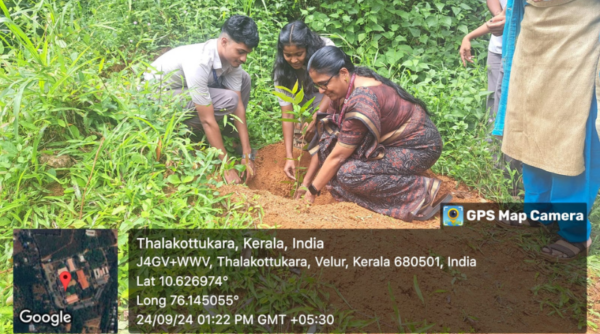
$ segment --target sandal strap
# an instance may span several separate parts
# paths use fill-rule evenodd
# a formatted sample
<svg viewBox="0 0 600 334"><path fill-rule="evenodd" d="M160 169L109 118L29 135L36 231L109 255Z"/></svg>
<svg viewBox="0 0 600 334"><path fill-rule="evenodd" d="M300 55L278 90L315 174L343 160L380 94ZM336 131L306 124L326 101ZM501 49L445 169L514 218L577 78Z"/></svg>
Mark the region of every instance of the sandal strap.
<svg viewBox="0 0 600 334"><path fill-rule="evenodd" d="M574 256L585 250L585 243L571 243L563 239L562 239L552 244L545 246L552 250L556 250L561 252L569 257L569 258Z"/></svg>

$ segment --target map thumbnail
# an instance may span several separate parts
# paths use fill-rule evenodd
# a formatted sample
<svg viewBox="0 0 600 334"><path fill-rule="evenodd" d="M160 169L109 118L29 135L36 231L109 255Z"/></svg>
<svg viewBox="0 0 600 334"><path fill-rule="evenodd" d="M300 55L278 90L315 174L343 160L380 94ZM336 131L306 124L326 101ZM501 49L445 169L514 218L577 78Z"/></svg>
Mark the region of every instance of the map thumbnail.
<svg viewBox="0 0 600 334"><path fill-rule="evenodd" d="M14 265L14 333L116 333L118 324L118 261L117 230L99 229L90 230L82 229L22 229L13 231L14 247L13 259Z"/></svg>

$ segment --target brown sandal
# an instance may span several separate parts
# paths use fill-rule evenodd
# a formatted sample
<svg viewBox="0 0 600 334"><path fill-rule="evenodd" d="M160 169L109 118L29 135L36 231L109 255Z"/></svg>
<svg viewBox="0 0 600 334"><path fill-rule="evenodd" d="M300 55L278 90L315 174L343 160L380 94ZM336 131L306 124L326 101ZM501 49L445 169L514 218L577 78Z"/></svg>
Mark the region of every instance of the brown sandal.
<svg viewBox="0 0 600 334"><path fill-rule="evenodd" d="M543 247L540 253L541 256L547 260L554 262L569 262L583 255L588 256L589 247L587 245L587 241L584 242L574 243L569 242L561 238L561 239L552 244ZM558 255L553 255L553 251L557 251L567 256L563 257ZM545 252L544 249L547 249L551 252Z"/></svg>
<svg viewBox="0 0 600 334"><path fill-rule="evenodd" d="M446 203L450 203L453 198L453 197L449 192L448 194L444 196L439 200L433 203L429 206L421 210L413 219L419 221L425 221L431 219L435 214L440 212L441 204Z"/></svg>

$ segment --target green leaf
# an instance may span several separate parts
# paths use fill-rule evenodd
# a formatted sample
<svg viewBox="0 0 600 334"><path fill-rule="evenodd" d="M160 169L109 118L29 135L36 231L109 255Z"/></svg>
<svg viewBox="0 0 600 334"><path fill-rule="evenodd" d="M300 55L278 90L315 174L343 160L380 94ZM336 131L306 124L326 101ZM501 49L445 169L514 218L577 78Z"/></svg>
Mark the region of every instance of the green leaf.
<svg viewBox="0 0 600 334"><path fill-rule="evenodd" d="M295 83L295 84L292 90L292 94L296 94L296 93L298 89L298 79Z"/></svg>
<svg viewBox="0 0 600 334"><path fill-rule="evenodd" d="M296 94L296 95L293 100L293 103L297 105L300 104L304 97L304 93L302 89Z"/></svg>
<svg viewBox="0 0 600 334"><path fill-rule="evenodd" d="M181 181L178 175L174 174L173 174L169 176L168 175L167 181L173 184L180 184L181 182Z"/></svg>
<svg viewBox="0 0 600 334"><path fill-rule="evenodd" d="M452 25L452 21L451 17L447 16L445 16L441 18L440 21L441 24L447 27L450 27Z"/></svg>
<svg viewBox="0 0 600 334"><path fill-rule="evenodd" d="M441 12L442 12L443 9L445 5L441 3L437 2L436 1L435 5L440 13Z"/></svg>
<svg viewBox="0 0 600 334"><path fill-rule="evenodd" d="M418 284L417 277L418 276L414 275L413 284L414 284L414 288L419 298L422 302L424 305L425 303L424 298L422 294Z"/></svg>
<svg viewBox="0 0 600 334"><path fill-rule="evenodd" d="M102 58L100 63L99 66L98 73L102 73L100 72L102 71L105 60L105 58Z"/></svg>
<svg viewBox="0 0 600 334"><path fill-rule="evenodd" d="M431 16L426 19L427 26L432 27L437 26L438 22L438 21L437 17L433 16Z"/></svg>
<svg viewBox="0 0 600 334"><path fill-rule="evenodd" d="M122 205L119 206L112 211L111 215L113 215L113 216L118 214L126 210L127 208L126 206Z"/></svg>
<svg viewBox="0 0 600 334"><path fill-rule="evenodd" d="M286 91L291 94L293 94L291 90L288 88L284 86L275 86L275 88Z"/></svg>
<svg viewBox="0 0 600 334"><path fill-rule="evenodd" d="M303 112L309 108L312 104L315 98L314 96L313 98L308 101L301 107L300 112Z"/></svg>
<svg viewBox="0 0 600 334"><path fill-rule="evenodd" d="M372 23L374 24L369 24L369 27L374 31L385 31L383 27L381 25L377 24Z"/></svg>
<svg viewBox="0 0 600 334"><path fill-rule="evenodd" d="M409 30L413 36L414 37L418 37L422 34L421 33L420 29L410 28L409 29Z"/></svg>
<svg viewBox="0 0 600 334"><path fill-rule="evenodd" d="M273 94L278 97L282 100L289 103L294 103L294 98L289 96L285 94L280 92L274 91Z"/></svg>

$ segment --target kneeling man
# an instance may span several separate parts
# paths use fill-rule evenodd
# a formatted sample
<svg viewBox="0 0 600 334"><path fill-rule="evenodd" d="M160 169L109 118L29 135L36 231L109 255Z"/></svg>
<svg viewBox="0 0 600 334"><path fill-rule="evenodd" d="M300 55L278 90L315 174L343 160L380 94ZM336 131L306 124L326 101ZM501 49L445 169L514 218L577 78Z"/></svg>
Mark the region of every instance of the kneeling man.
<svg viewBox="0 0 600 334"><path fill-rule="evenodd" d="M210 145L223 151L219 158L223 160L226 152L218 123L226 115L232 114L236 116L234 124L238 132L243 154L241 159L247 164L246 169L247 180L254 176L254 156L250 145L246 120L246 109L249 100L251 85L250 77L240 66L246 62L247 55L259 44L258 28L251 18L240 15L232 15L224 24L219 37L202 43L177 47L162 55L151 64L154 72L143 74L146 80L163 80L162 87L173 95L188 94L191 98L186 107L193 110L193 117L184 122L194 131L204 131ZM229 183L241 183L240 177L234 169L225 172L225 180Z"/></svg>

